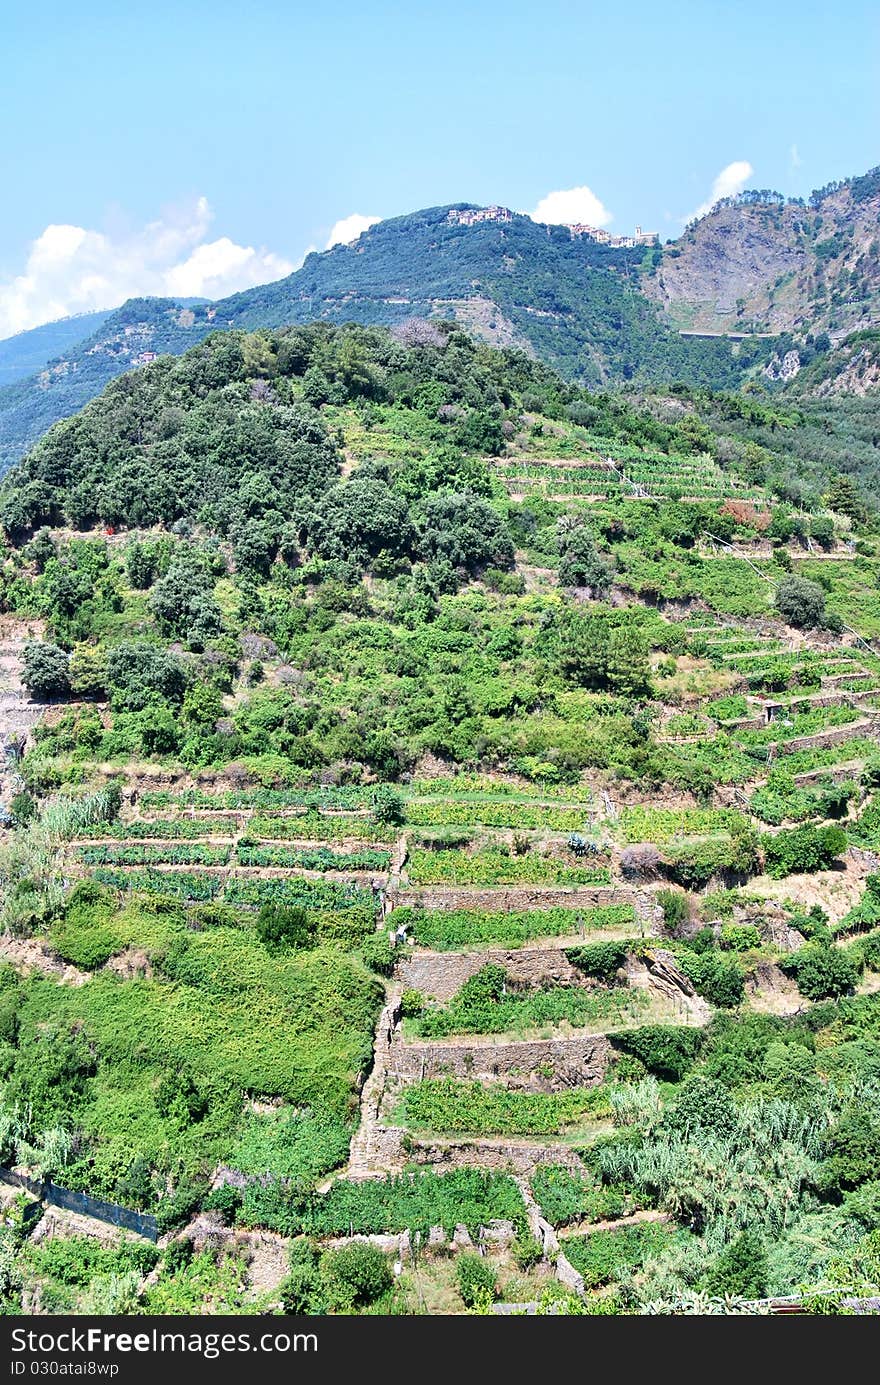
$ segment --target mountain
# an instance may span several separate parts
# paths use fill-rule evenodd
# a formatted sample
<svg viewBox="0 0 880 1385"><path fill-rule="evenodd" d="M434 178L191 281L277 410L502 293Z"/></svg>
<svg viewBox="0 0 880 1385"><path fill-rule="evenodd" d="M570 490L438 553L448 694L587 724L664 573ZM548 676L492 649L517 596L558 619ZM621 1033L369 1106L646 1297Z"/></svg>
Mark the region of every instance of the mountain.
<svg viewBox="0 0 880 1385"><path fill-rule="evenodd" d="M20 457L57 420L68 417L101 392L105 385L116 376L163 353L180 354L212 329L213 306L183 300L131 299L115 312L94 315L98 320L93 331L48 362L40 371L0 389L0 472Z"/></svg>
<svg viewBox="0 0 880 1385"><path fill-rule="evenodd" d="M0 385L7 385L17 380L31 375L86 339L101 327L109 315L109 311L78 314L45 324L30 330L20 332L0 342Z"/></svg>
<svg viewBox="0 0 880 1385"><path fill-rule="evenodd" d="M651 249L609 247L560 226L539 226L528 217L497 209L497 215L468 224L466 203L414 213L377 224L352 244L308 256L302 268L283 280L252 289L207 306L155 299L132 300L110 315L93 336L68 350L40 375L0 391L0 462L7 468L57 419L71 415L116 375L161 353L180 354L212 330L270 328L318 320L387 326L414 317L455 318L491 344L518 347L585 385L680 380L696 385L735 388L757 355L770 355L766 342L736 354L728 343L685 340L663 324L657 308L638 289L643 264Z"/></svg>
<svg viewBox="0 0 880 1385"><path fill-rule="evenodd" d="M853 333L880 321L880 261L875 234L880 213L880 171L815 192L807 204L767 192L749 193L722 203L670 245L607 245L565 226L545 226L503 208L480 209L461 203L417 212L375 224L354 243L311 254L291 276L210 304L154 299L134 299L104 319L90 337L68 346L40 373L0 389L0 469L10 466L56 420L74 413L115 376L162 353L180 354L213 330L273 328L316 320L390 326L414 316L456 320L492 345L517 347L589 388L680 383L693 387L732 389L759 375L769 387L787 387L801 368Z"/></svg>
<svg viewBox="0 0 880 1385"><path fill-rule="evenodd" d="M670 324L684 331L828 334L835 344L850 334L880 324L880 171L879 167L865 175L816 191L806 203L770 192L748 193L721 202L707 215L689 227L676 242L665 247L658 268L641 282L645 292L660 306Z"/></svg>

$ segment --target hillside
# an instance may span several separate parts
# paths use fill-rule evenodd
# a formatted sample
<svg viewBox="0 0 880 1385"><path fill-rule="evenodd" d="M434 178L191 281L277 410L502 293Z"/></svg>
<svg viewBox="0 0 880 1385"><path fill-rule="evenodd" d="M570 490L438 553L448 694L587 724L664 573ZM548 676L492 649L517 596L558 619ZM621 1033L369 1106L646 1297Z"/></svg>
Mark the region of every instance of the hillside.
<svg viewBox="0 0 880 1385"><path fill-rule="evenodd" d="M133 299L103 318L99 326L86 337L50 361L40 371L0 389L0 472L4 471L59 419L68 417L97 395L112 378L163 353L180 354L211 330L211 305L200 305L187 301Z"/></svg>
<svg viewBox="0 0 880 1385"><path fill-rule="evenodd" d="M806 204L769 193L748 193L722 203L664 249L657 273L642 280L644 292L662 307L671 324L680 329L703 332L757 332L810 334L815 337L827 332L834 342L880 322L880 169L814 193Z"/></svg>
<svg viewBox="0 0 880 1385"><path fill-rule="evenodd" d="M37 372L50 361L57 359L97 331L107 319L109 312L92 312L54 321L20 333L0 341L0 388Z"/></svg>
<svg viewBox="0 0 880 1385"><path fill-rule="evenodd" d="M321 323L274 332L226 332L125 375L34 447L0 492L0 662L9 691L0 709L11 796L0 824L0 1045L4 1165L122 1208L140 1235L124 1236L94 1201L83 1206L100 1239L46 1200L39 1236L22 1219L15 1188L2 1184L3 1311L184 1313L461 1312L497 1297L566 1313L753 1312L752 1300L828 1293L828 1307L878 1291L876 1175L880 1136L874 1099L880 1027L880 542L849 477L811 469L797 505L781 498L786 468L749 433L809 429L798 411L699 389L650 398L648 410L571 384L523 352L488 348L451 323L341 329Z"/></svg>
<svg viewBox="0 0 880 1385"><path fill-rule="evenodd" d="M538 226L524 215L465 227L448 218L454 210L444 206L377 224L352 245L310 255L301 269L284 279L209 305L183 305L157 300L133 300L111 315L92 338L67 351L39 376L0 391L0 465L9 466L57 419L75 412L115 376L152 353L180 354L210 330L269 328L318 320L387 326L414 316L454 318L492 344L520 346L570 378L589 384L678 380L721 388L735 388L756 360L770 359L769 343L733 349L725 342L687 342L663 326L655 309L638 290L638 274L645 250L612 249L582 237L573 239L566 228Z"/></svg>
<svg viewBox="0 0 880 1385"><path fill-rule="evenodd" d="M880 268L876 234L880 199L875 172L813 194L808 206L770 193L749 193L719 206L664 249L611 247L514 213L464 226L458 217L468 204L429 209L378 223L352 244L309 255L301 269L286 278L211 304L134 299L101 320L88 340L72 340L37 374L0 388L0 467L8 467L55 421L78 410L114 376L158 353L180 354L211 330L274 328L317 320L389 326L411 317L453 318L491 344L523 348L570 379L592 387L676 384L734 390L761 372L767 386L788 386L799 370L848 336L876 324ZM839 385L822 393L873 390L873 372L839 372ZM21 349L38 350L37 338L10 348L18 376L24 367ZM63 327L55 323L40 342L55 340ZM724 341L727 333L745 334L746 341Z"/></svg>

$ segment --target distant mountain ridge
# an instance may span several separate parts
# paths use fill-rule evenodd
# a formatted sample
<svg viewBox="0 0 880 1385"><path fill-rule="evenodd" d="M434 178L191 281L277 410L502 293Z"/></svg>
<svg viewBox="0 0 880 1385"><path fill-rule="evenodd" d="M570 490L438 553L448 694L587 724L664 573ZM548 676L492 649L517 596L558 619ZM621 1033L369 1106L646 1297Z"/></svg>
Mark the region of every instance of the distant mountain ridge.
<svg viewBox="0 0 880 1385"><path fill-rule="evenodd" d="M746 193L718 204L710 213L689 227L677 241L666 246L655 272L644 278L642 287L676 328L712 332L746 331L816 335L827 332L834 344L852 333L880 325L880 167L862 176L818 190L806 203L771 193Z"/></svg>
<svg viewBox="0 0 880 1385"><path fill-rule="evenodd" d="M274 328L316 320L390 326L410 317L454 318L492 345L518 347L567 377L592 387L681 383L732 390L768 366L766 382L787 389L802 366L850 334L880 321L880 236L880 172L876 171L816 193L809 204L786 203L778 194L752 194L719 206L668 246L611 246L562 226L539 225L523 214L456 203L378 222L353 243L310 254L292 275L209 304L157 299L132 299L100 322L90 337L73 343L37 374L0 390L0 468L7 468L58 419L76 412L116 375L164 353L180 354L214 330ZM843 373L838 387L845 390L854 372ZM858 376L873 389L873 369Z"/></svg>
<svg viewBox="0 0 880 1385"><path fill-rule="evenodd" d="M110 314L109 310L70 316L17 333L0 341L0 386L9 384L38 372L41 368L84 340L98 330Z"/></svg>

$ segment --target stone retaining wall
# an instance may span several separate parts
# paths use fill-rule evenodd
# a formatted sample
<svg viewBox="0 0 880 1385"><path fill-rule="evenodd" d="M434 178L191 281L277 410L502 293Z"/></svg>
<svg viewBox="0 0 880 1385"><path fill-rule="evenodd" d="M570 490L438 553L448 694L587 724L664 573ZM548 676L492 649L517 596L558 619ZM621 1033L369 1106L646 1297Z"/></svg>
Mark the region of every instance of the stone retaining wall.
<svg viewBox="0 0 880 1385"><path fill-rule="evenodd" d="M589 988L594 984L584 973L570 963L563 949L558 947L511 950L496 949L457 953L418 952L406 957L399 967L403 989L415 989L432 998L445 1002L452 998L466 981L488 963L502 965L514 983L533 988L556 986L576 986Z"/></svg>
<svg viewBox="0 0 880 1385"><path fill-rule="evenodd" d="M392 1044L388 1060L388 1075L408 1081L418 1081L429 1077L450 1076L489 1081L503 1077L509 1089L551 1092L578 1086L595 1085L603 1081L611 1050L608 1039L603 1034L586 1034L576 1037L499 1044L491 1041L464 1043L404 1043L398 1039Z"/></svg>
<svg viewBox="0 0 880 1385"><path fill-rule="evenodd" d="M876 733L877 726L876 721L872 726L861 723L852 723L791 740L774 746L776 753L781 756L807 749L828 747L843 743L851 739L864 737Z"/></svg>
<svg viewBox="0 0 880 1385"><path fill-rule="evenodd" d="M526 1175L540 1165L563 1165L571 1171L583 1173L584 1166L570 1146L559 1144L540 1145L510 1140L443 1141L409 1135L409 1160L417 1165L430 1165L440 1170L458 1167L477 1167L493 1171Z"/></svg>

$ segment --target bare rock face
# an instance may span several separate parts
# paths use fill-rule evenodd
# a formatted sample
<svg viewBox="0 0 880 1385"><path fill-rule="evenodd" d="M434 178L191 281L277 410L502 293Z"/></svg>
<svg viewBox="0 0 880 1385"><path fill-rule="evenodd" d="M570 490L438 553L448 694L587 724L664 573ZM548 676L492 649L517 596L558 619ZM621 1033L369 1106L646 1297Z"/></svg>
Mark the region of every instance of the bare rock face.
<svg viewBox="0 0 880 1385"><path fill-rule="evenodd" d="M643 276L641 287L662 308L671 324L684 331L713 335L771 333L798 330L819 334L827 330L835 342L858 330L875 325L880 287L880 262L876 234L880 202L876 181L869 176L830 190L816 206L795 205L770 196L745 202L721 204L692 224L678 240L665 248L657 274ZM802 366L786 355L768 367L768 378L788 382ZM854 270L858 278L858 289L853 288Z"/></svg>
<svg viewBox="0 0 880 1385"><path fill-rule="evenodd" d="M775 352L763 371L766 378L771 381L787 383L798 375L801 368L800 356L796 350L790 350L781 356Z"/></svg>

